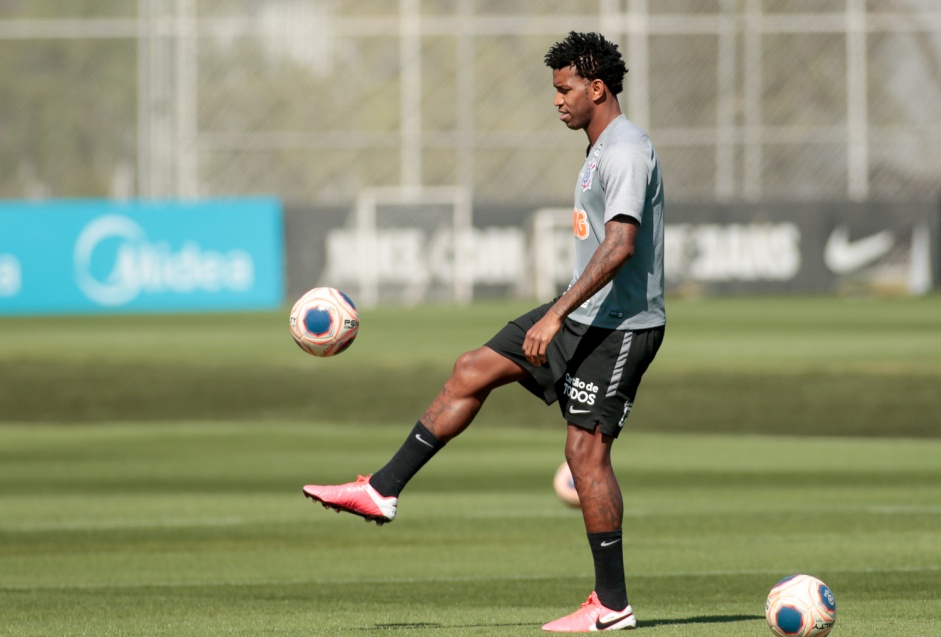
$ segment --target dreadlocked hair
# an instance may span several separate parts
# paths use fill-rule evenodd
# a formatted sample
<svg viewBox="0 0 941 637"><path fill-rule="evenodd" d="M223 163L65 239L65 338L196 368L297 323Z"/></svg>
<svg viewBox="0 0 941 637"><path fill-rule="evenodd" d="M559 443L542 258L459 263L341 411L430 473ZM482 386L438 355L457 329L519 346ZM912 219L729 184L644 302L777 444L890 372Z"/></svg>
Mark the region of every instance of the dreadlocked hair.
<svg viewBox="0 0 941 637"><path fill-rule="evenodd" d="M623 79L628 70L616 45L597 33L579 33L572 30L566 39L553 45L546 54L544 60L548 67L557 70L573 66L580 77L589 80L600 79L617 96L623 89Z"/></svg>

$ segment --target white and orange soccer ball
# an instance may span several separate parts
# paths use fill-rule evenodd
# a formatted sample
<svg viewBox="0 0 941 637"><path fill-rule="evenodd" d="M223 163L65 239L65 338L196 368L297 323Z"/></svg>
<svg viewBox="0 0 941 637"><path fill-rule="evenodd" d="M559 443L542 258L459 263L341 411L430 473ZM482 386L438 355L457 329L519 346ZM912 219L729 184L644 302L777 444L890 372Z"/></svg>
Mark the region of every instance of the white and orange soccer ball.
<svg viewBox="0 0 941 637"><path fill-rule="evenodd" d="M554 474L553 485L556 494L561 501L569 506L576 507L580 506L579 499L570 469L565 461L558 468Z"/></svg>
<svg viewBox="0 0 941 637"><path fill-rule="evenodd" d="M833 593L825 583L811 575L797 574L782 579L771 589L766 602L766 618L773 634L779 637L823 637L829 634L836 620L836 603Z"/></svg>
<svg viewBox="0 0 941 637"><path fill-rule="evenodd" d="M291 310L289 320L291 334L295 341L304 351L319 357L328 357L336 355L346 350L356 338L359 327L359 319L357 310L351 299L338 289L327 287L319 287L310 290L300 297Z"/></svg>

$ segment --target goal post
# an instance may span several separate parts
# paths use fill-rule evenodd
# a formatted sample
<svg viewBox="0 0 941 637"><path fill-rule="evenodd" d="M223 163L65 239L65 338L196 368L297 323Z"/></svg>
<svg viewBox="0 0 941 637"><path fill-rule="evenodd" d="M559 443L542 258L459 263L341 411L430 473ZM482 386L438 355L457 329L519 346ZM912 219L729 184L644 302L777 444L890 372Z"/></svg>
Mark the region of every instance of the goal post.
<svg viewBox="0 0 941 637"><path fill-rule="evenodd" d="M572 208L541 208L533 212L529 220L532 239L531 248L533 280L533 292L537 299L552 299L562 292L572 280L575 249L572 237Z"/></svg>
<svg viewBox="0 0 941 637"><path fill-rule="evenodd" d="M327 267L323 278L325 284L344 287L359 305L370 308L380 304L399 304L412 305L427 301L444 301L467 305L473 298L473 279L471 245L472 223L472 199L468 189L457 187L400 188L390 187L365 189L358 196L346 228L333 230L327 238Z"/></svg>

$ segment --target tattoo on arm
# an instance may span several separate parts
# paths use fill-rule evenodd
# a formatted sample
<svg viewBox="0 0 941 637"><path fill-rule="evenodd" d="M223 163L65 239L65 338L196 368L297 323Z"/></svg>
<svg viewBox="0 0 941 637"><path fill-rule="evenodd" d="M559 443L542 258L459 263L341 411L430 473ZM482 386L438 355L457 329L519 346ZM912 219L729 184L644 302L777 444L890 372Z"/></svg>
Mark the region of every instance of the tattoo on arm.
<svg viewBox="0 0 941 637"><path fill-rule="evenodd" d="M605 238L594 253L582 274L556 303L554 310L560 317L566 316L600 290L611 281L620 269L633 255L637 226L635 220L624 221L621 216L605 224Z"/></svg>

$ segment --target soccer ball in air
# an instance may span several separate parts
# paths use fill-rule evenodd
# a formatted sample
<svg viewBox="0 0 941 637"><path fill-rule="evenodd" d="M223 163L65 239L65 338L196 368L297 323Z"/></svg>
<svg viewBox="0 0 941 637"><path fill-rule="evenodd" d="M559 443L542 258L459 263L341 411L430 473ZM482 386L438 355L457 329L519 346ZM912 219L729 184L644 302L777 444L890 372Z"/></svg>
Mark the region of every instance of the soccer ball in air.
<svg viewBox="0 0 941 637"><path fill-rule="evenodd" d="M825 583L811 575L797 574L782 579L771 590L766 601L766 618L773 634L779 637L823 637L829 634L836 620L836 603L833 593Z"/></svg>
<svg viewBox="0 0 941 637"><path fill-rule="evenodd" d="M289 321L291 333L295 341L304 351L319 357L330 357L345 351L352 343L358 333L359 323L358 313L351 299L338 289L327 287L319 287L310 290L298 299L291 310Z"/></svg>
<svg viewBox="0 0 941 637"><path fill-rule="evenodd" d="M564 462L558 468L555 473L553 481L553 486L556 494L561 501L566 504L573 507L579 507L579 499L571 472L568 464Z"/></svg>

